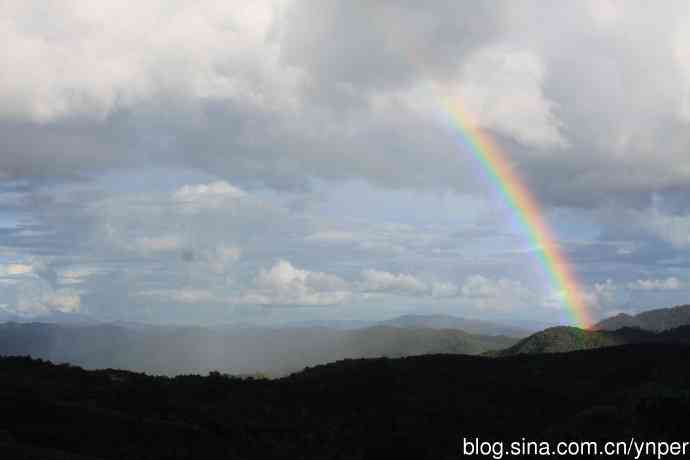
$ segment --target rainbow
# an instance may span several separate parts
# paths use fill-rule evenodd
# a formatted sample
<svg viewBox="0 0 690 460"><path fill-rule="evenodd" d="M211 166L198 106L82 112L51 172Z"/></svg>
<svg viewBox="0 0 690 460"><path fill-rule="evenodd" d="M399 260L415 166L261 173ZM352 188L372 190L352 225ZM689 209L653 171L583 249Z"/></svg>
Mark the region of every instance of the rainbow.
<svg viewBox="0 0 690 460"><path fill-rule="evenodd" d="M577 325L583 328L589 328L593 323L577 278L569 262L557 243L550 228L545 221L538 202L512 167L499 147L489 136L481 131L459 104L450 105L443 102L455 128L459 129L463 143L482 166L491 180L509 204L521 225L539 250L538 256L551 281L559 290L568 309Z"/></svg>

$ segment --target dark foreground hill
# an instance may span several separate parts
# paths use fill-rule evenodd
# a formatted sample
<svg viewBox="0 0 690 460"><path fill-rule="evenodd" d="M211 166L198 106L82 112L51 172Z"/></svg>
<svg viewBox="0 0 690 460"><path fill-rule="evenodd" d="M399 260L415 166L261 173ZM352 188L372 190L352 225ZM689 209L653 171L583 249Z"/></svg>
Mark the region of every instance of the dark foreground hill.
<svg viewBox="0 0 690 460"><path fill-rule="evenodd" d="M112 370L90 371L24 358L0 358L0 458L70 459L75 458L128 459L359 459L364 458L457 459L463 436L491 441L556 440L687 440L690 430L684 421L690 409L690 347L649 343L562 354L526 355L503 358L439 355L392 359L348 360L316 367L280 380L243 380L220 375L165 378Z"/></svg>
<svg viewBox="0 0 690 460"><path fill-rule="evenodd" d="M235 374L250 374L261 373L277 376L301 370L306 367L347 358L382 357L397 357L438 353L480 354L488 350L502 349L515 343L516 339L497 336L481 336L457 330L439 330L423 328L402 328L379 326L355 330L338 330L320 327L284 328L277 329L252 327L236 328L174 327L140 325L132 327L108 324L89 325L28 323L0 323L0 355L28 355L57 362L65 362L89 368L118 368L167 375L187 373L207 373L212 370Z"/></svg>
<svg viewBox="0 0 690 460"><path fill-rule="evenodd" d="M684 326L656 333L636 328L622 328L614 331L594 330L588 330L572 327L560 326L547 329L532 335L520 341L507 349L489 353L494 356L507 356L521 354L550 353L559 353L600 348L628 344L658 343L681 344L690 344L690 326Z"/></svg>
<svg viewBox="0 0 690 460"><path fill-rule="evenodd" d="M682 326L690 325L690 305L681 305L670 308L665 308L646 311L636 315L630 315L623 313L603 320L595 325L592 329L599 330L615 330L623 328L637 328L657 332Z"/></svg>

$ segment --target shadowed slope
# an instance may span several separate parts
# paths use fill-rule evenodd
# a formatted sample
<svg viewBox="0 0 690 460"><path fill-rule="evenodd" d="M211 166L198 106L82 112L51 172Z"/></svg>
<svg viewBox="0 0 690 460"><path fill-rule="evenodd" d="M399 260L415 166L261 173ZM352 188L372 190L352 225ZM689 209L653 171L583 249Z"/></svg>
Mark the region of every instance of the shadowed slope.
<svg viewBox="0 0 690 460"><path fill-rule="evenodd" d="M685 326L656 333L634 328L622 328L614 331L588 330L562 326L547 329L532 335L520 341L507 349L492 353L493 356L506 356L520 354L553 353L576 351L630 344L655 343L690 344L690 326Z"/></svg>
<svg viewBox="0 0 690 460"><path fill-rule="evenodd" d="M0 358L0 431L6 431L15 454L24 447L56 450L104 459L168 458L189 459L295 459L421 458L456 459L462 437L510 441L526 438L542 440L585 439L590 441L627 439L631 433L640 440L687 439L687 427L681 422L690 410L690 347L678 345L644 344L568 353L489 358L454 355L434 355L394 359L346 360L313 368L280 380L245 380L214 374L208 377L184 376L172 379L112 370L89 371L21 358ZM9 458L0 442L0 457Z"/></svg>

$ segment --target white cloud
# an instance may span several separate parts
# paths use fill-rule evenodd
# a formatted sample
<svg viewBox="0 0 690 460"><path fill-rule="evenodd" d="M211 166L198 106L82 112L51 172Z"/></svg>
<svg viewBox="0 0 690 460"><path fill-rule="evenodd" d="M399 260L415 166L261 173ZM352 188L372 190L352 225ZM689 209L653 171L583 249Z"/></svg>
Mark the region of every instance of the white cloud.
<svg viewBox="0 0 690 460"><path fill-rule="evenodd" d="M15 277L19 278L28 277L37 277L42 271L46 270L49 258L37 256L30 256L15 261L4 263L0 263L0 278L5 277Z"/></svg>
<svg viewBox="0 0 690 460"><path fill-rule="evenodd" d="M4 3L0 31L7 45L1 74L0 97L1 116L45 122L76 115L103 119L114 110L131 107L165 92L170 96L190 99L216 97L251 99L257 103L279 99L283 86L293 79L287 69L280 68L276 50L269 34L274 21L276 2L258 1L245 4L234 2L183 2L174 6L164 1L150 0L139 2L134 10L117 2L103 1L97 5L85 0L71 2L43 3L11 1ZM264 95L250 90L262 83Z"/></svg>
<svg viewBox="0 0 690 460"><path fill-rule="evenodd" d="M205 289L181 288L179 289L157 289L144 291L137 293L137 296L154 298L159 300L168 301L172 301L184 304L211 303L224 302L224 301L211 291Z"/></svg>
<svg viewBox="0 0 690 460"><path fill-rule="evenodd" d="M360 289L364 291L373 292L382 292L395 293L405 295L422 295L428 293L429 289L428 284L409 274L398 273L398 274L372 269L366 269L361 272L362 281Z"/></svg>
<svg viewBox="0 0 690 460"><path fill-rule="evenodd" d="M681 87L678 96L679 112L681 120L686 122L690 122L690 30L686 27L680 27L676 29L676 34L674 46L674 55L684 81L684 84L681 83Z"/></svg>
<svg viewBox="0 0 690 460"><path fill-rule="evenodd" d="M261 269L254 281L254 286L243 295L243 302L251 304L276 305L313 306L340 304L352 295L348 283L339 277L328 273L314 272L294 267L291 263L285 260L278 260L269 270Z"/></svg>
<svg viewBox="0 0 690 460"><path fill-rule="evenodd" d="M19 263L11 263L9 264L0 265L0 277L10 276L25 275L33 273L34 269L32 265Z"/></svg>
<svg viewBox="0 0 690 460"><path fill-rule="evenodd" d="M297 268L287 261L279 259L270 269L260 269L249 286L241 287L239 292L233 293L227 290L228 286L217 285L206 288L151 289L139 292L137 296L176 302L184 304L199 304L218 303L227 305L242 304L270 306L325 306L339 304L352 296L349 284L339 277L328 273L318 272Z"/></svg>
<svg viewBox="0 0 690 460"><path fill-rule="evenodd" d="M76 313L80 311L81 307L81 297L78 291L70 289L59 289L47 296L43 302L47 309L53 311L58 311L64 313Z"/></svg>
<svg viewBox="0 0 690 460"><path fill-rule="evenodd" d="M530 289L521 282L504 278L494 279L478 274L467 277L460 289L460 295L471 304L475 307L484 310L510 310L516 308L535 305L538 299Z"/></svg>
<svg viewBox="0 0 690 460"><path fill-rule="evenodd" d="M54 289L46 280L36 276L17 279L14 283L3 286L0 290L4 299L7 299L5 310L21 316L30 317L57 311L64 313L75 313L81 311L81 291L69 288Z"/></svg>
<svg viewBox="0 0 690 460"><path fill-rule="evenodd" d="M438 299L456 297L459 293L459 287L450 281L425 281L414 275L402 273L394 273L372 269L361 270L361 281L356 285L357 290L365 294L374 293L416 297L425 296Z"/></svg>
<svg viewBox="0 0 690 460"><path fill-rule="evenodd" d="M350 243L356 240L355 235L351 232L335 230L328 230L324 231L316 232L305 237L305 240L309 242L325 243L338 244L346 243Z"/></svg>
<svg viewBox="0 0 690 460"><path fill-rule="evenodd" d="M83 283L93 276L103 272L104 270L96 267L88 266L73 266L64 268L58 271L58 282L62 285L70 285L81 284Z"/></svg>
<svg viewBox="0 0 690 460"><path fill-rule="evenodd" d="M610 279L605 280L607 281L594 283L591 287L584 292L583 296L586 304L590 307L601 310L617 306L619 302L619 286Z"/></svg>
<svg viewBox="0 0 690 460"><path fill-rule="evenodd" d="M173 195L173 200L184 207L183 209L192 210L199 208L216 208L231 200L235 200L248 196L244 191L232 185L225 181L217 181L206 184L185 185L176 190Z"/></svg>
<svg viewBox="0 0 690 460"><path fill-rule="evenodd" d="M671 215L665 214L655 208L646 212L638 211L631 211L634 222L640 227L652 235L661 239L680 249L690 247L690 216L686 215Z"/></svg>
<svg viewBox="0 0 690 460"><path fill-rule="evenodd" d="M445 298L454 297L458 295L460 290L458 286L453 283L449 282L431 282L431 296L437 298Z"/></svg>
<svg viewBox="0 0 690 460"><path fill-rule="evenodd" d="M151 237L142 237L136 238L135 243L138 250L145 253L154 253L174 251L180 249L181 245L181 241L178 237L170 235L165 236Z"/></svg>
<svg viewBox="0 0 690 460"><path fill-rule="evenodd" d="M242 252L240 248L235 246L229 246L221 242L214 250L210 251L206 255L206 259L209 266L213 272L218 274L226 272L227 269L240 259Z"/></svg>
<svg viewBox="0 0 690 460"><path fill-rule="evenodd" d="M57 311L65 313L72 313L81 311L81 292L70 288L55 288L54 283L48 281L54 274L48 263L49 259L44 257L29 257L20 262L0 264L0 298L7 304L5 310L23 316L32 316Z"/></svg>
<svg viewBox="0 0 690 460"><path fill-rule="evenodd" d="M668 291L684 289L687 284L675 277L670 277L665 279L639 279L627 285L628 289L634 290L651 291Z"/></svg>
<svg viewBox="0 0 690 460"><path fill-rule="evenodd" d="M545 65L539 56L527 50L523 50L501 45L493 45L481 49L469 56L462 69L459 82L449 90L454 103L460 105L482 125L512 137L525 144L540 147L565 146L565 141L560 133L561 123L554 114L554 103L545 97L542 86L546 77Z"/></svg>

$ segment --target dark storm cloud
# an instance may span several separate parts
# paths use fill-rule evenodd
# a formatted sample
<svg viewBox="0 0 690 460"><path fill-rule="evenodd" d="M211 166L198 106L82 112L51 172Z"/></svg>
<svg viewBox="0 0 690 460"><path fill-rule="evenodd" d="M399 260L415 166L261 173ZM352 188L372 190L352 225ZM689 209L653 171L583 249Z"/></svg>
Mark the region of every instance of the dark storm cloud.
<svg viewBox="0 0 690 460"><path fill-rule="evenodd" d="M143 3L137 18L117 8L105 9L123 21L121 26L142 40L135 42L93 10L67 6L50 8L50 23L34 8L13 6L5 24L10 50L6 82L0 96L7 104L0 127L4 141L0 168L7 177L58 176L69 178L96 169L141 165L187 165L219 173L235 181L258 181L274 186L299 185L305 176L329 178L360 177L389 186L450 187L465 191L477 168L457 158L464 153L453 144L453 133L409 101L431 96L413 92L420 81L438 81L447 92L460 85L460 100L481 108L474 116L499 138L513 161L543 201L562 205L592 207L602 201L643 202L651 191L675 196L688 194L690 171L683 163L690 145L690 70L683 62L690 46L690 38L681 28L688 18L687 5L677 1L656 9L646 3L584 2L550 7L533 2L433 2L422 7L418 2L323 2L258 3L254 8L210 10L174 9L162 17L155 1ZM517 71L511 89L492 76ZM152 19L163 23L155 35L146 29ZM75 48L78 33L85 33L83 48ZM438 113L440 102L432 99L425 104ZM479 71L487 86L469 79ZM384 110L376 105L381 97L390 102ZM524 126L523 118L535 116L534 123ZM27 76L28 64L41 71ZM52 42L38 42L48 34ZM180 18L188 14L187 28ZM89 28L101 23L103 31Z"/></svg>

